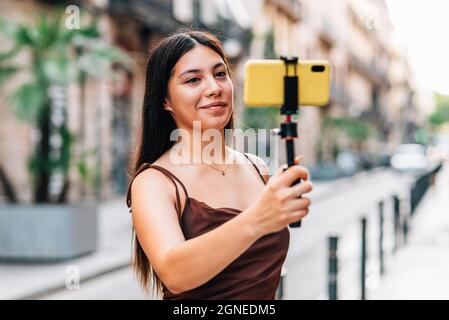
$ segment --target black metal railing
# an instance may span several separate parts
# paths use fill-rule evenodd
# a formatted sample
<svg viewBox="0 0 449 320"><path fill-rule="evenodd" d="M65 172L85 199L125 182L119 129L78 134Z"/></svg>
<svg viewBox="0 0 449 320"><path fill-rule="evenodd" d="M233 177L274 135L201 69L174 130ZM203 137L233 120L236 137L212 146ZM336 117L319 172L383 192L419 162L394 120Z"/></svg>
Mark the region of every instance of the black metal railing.
<svg viewBox="0 0 449 320"><path fill-rule="evenodd" d="M441 162L424 173L416 177L415 181L411 185L408 195L400 194L393 194L387 199L380 199L377 206L376 215L371 215L367 214L359 215L361 221L356 226L360 231L360 241L359 252L351 253L351 257L357 256L359 264L359 278L360 300L369 299L367 292L367 287L369 271L369 258L377 259L378 263L378 272L379 276L383 276L386 272L385 260L387 256L386 251L394 255L401 247L406 246L411 220L416 209L428 189L434 182L437 175L443 166ZM345 260L340 258L338 250L341 245L336 245L346 238L346 234L342 237L337 234L328 237L327 260L327 295L329 300L337 300L341 293L342 284L339 280L339 272L346 267ZM283 274L278 289L277 298L282 299L284 295L284 289L286 281L288 281L288 274ZM389 215L384 214L387 202L391 205ZM385 249L387 237L390 241L389 251ZM350 241L354 240L349 235ZM358 261L351 258L350 261ZM387 224L390 228L386 228Z"/></svg>

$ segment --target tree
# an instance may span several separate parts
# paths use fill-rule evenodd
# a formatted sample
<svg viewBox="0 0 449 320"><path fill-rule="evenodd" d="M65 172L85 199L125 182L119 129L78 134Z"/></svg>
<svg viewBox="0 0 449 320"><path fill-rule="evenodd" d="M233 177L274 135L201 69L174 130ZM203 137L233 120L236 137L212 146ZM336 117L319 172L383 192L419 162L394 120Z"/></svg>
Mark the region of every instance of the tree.
<svg viewBox="0 0 449 320"><path fill-rule="evenodd" d="M361 120L344 117L326 117L323 122L323 132L330 132L331 137L335 139L335 129L345 134L350 140L354 142L359 152L361 152L363 144L367 139L375 133L374 129L371 125L366 122ZM335 144L337 142L334 139L333 143Z"/></svg>
<svg viewBox="0 0 449 320"><path fill-rule="evenodd" d="M64 92L68 84L83 78L87 74L100 78L108 75L111 63L118 62L130 67L130 59L119 49L103 41L94 20L88 26L77 29L69 29L64 26L64 11L56 10L51 12L41 13L32 24L17 23L12 21L0 20L0 35L8 39L13 44L10 49L0 53L0 86L13 76L20 72L27 73L31 80L21 84L11 95L9 101L14 108L19 119L29 122L36 127L37 135L37 140L34 152L29 161L28 168L32 178L34 197L34 202L65 202L69 184L68 171L71 163L72 147L75 140L73 135L69 132L65 115ZM58 195L51 199L49 191L50 178L56 174L62 176L63 186ZM18 65L14 60L15 56L23 51L27 52L31 60L29 65Z"/></svg>

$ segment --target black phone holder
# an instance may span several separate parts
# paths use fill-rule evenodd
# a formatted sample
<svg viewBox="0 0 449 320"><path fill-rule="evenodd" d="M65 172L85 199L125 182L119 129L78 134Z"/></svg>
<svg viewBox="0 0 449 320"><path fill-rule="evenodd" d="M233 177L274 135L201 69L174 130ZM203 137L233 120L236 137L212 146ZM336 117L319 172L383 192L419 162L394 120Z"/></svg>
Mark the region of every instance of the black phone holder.
<svg viewBox="0 0 449 320"><path fill-rule="evenodd" d="M284 102L281 108L281 115L286 115L285 119L281 124L280 131L279 133L282 139L285 139L286 145L287 164L289 168L294 165L295 152L294 151L294 139L298 137L297 130L297 123L292 120L292 115L297 114L299 109L298 88L298 71L297 69L298 57L290 56L291 57L281 56L280 59L284 61L285 66L284 85ZM301 226L301 219L297 222L290 224L290 227L297 228ZM301 182L300 178L291 185L295 185ZM290 73L291 69L293 69L293 74Z"/></svg>

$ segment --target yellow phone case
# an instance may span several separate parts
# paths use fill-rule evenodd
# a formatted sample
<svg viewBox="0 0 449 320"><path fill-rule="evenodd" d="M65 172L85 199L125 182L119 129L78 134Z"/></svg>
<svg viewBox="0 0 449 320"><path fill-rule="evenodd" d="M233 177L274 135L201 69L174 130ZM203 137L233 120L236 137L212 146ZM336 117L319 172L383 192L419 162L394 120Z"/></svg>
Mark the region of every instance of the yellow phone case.
<svg viewBox="0 0 449 320"><path fill-rule="evenodd" d="M244 92L244 101L246 105L255 107L258 106L282 105L284 98L284 85L283 78L285 74L285 63L281 60L271 60L253 59L246 62L245 69ZM328 104L330 93L330 67L328 62L323 60L299 60L297 70L298 77L299 105L322 106ZM312 66L323 66L325 70L318 72L312 71Z"/></svg>

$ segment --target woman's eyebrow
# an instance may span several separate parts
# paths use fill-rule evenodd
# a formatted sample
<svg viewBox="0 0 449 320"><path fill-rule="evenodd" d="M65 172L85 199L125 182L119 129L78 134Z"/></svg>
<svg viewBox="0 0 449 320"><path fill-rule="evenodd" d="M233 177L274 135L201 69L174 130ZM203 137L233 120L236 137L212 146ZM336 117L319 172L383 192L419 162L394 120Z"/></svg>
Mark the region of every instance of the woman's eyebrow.
<svg viewBox="0 0 449 320"><path fill-rule="evenodd" d="M204 70L198 69L192 69L188 70L179 75L178 78L179 78L188 73L192 73L201 72ZM224 63L223 62L219 62L215 64L212 69L216 69L217 67L224 66Z"/></svg>

